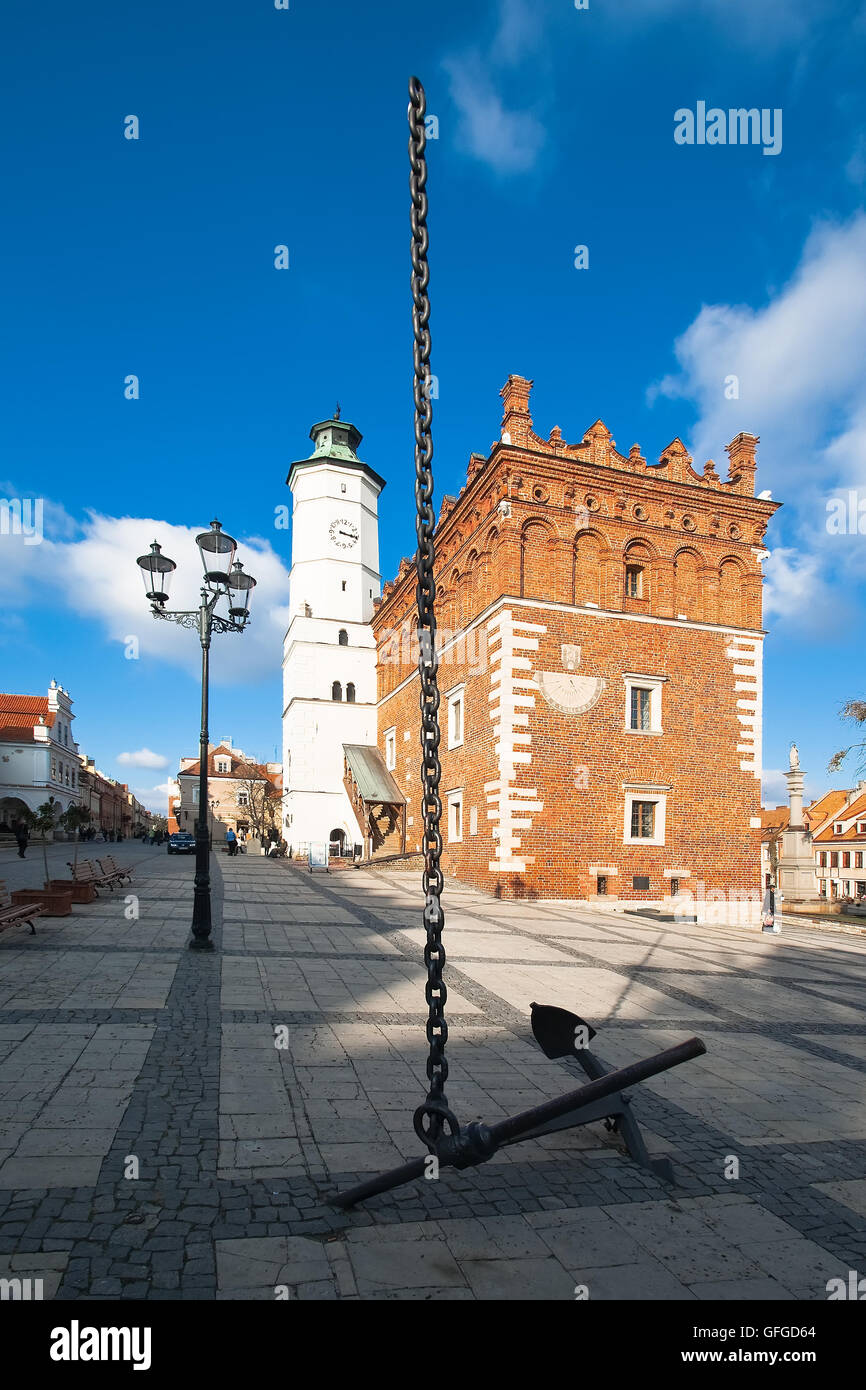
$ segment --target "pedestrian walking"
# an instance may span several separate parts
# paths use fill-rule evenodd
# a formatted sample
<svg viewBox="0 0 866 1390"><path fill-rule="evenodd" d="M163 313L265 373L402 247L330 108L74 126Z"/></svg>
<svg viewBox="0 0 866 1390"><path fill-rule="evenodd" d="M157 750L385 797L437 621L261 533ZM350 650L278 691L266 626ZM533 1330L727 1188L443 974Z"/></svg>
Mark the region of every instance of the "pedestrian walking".
<svg viewBox="0 0 866 1390"><path fill-rule="evenodd" d="M773 888L767 888L762 905L762 933L780 934L781 929L775 922L777 906L776 901L777 894Z"/></svg>
<svg viewBox="0 0 866 1390"><path fill-rule="evenodd" d="M29 839L29 831L26 823L20 820L13 821L12 830L18 845L18 857L24 858Z"/></svg>
<svg viewBox="0 0 866 1390"><path fill-rule="evenodd" d="M237 851L237 837L235 832L230 826L225 835L229 855L232 856L236 855Z"/></svg>

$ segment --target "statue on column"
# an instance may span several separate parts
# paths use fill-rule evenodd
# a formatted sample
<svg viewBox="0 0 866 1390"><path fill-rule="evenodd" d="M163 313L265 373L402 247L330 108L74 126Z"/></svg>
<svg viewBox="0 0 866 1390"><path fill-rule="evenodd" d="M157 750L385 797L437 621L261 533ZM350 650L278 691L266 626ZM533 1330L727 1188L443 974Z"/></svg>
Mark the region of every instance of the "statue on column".
<svg viewBox="0 0 866 1390"><path fill-rule="evenodd" d="M800 769L798 747L793 741L790 746L790 770L795 771Z"/></svg>

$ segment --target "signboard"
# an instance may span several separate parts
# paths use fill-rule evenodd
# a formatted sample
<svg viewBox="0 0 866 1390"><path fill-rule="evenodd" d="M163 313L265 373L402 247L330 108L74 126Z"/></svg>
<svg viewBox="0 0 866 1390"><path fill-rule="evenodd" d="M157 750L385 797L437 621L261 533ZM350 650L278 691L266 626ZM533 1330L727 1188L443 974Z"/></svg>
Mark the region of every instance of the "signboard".
<svg viewBox="0 0 866 1390"><path fill-rule="evenodd" d="M322 842L309 844L308 858L309 870L312 874L314 868L324 868L328 873L328 847L327 843Z"/></svg>

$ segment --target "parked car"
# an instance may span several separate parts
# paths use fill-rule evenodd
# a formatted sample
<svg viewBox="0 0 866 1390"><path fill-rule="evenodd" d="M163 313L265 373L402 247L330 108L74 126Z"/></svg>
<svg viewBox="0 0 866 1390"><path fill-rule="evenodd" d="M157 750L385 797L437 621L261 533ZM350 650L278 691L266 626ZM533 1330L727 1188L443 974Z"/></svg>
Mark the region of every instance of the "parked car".
<svg viewBox="0 0 866 1390"><path fill-rule="evenodd" d="M178 853L195 853L196 845L195 837L188 832L176 832L171 835L168 840L167 849L167 854Z"/></svg>

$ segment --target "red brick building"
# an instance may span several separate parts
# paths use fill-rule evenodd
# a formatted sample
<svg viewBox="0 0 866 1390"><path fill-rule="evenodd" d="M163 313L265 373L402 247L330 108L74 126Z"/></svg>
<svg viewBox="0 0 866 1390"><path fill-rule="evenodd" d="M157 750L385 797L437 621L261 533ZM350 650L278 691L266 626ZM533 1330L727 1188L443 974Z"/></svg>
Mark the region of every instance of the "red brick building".
<svg viewBox="0 0 866 1390"><path fill-rule="evenodd" d="M499 894L661 904L682 893L728 901L760 892L760 820L763 537L777 504L755 496L756 436L741 432L727 447L730 474L723 479L711 461L698 473L679 438L650 467L635 444L624 457L601 420L573 445L555 427L546 440L535 433L529 407L531 381L512 375L504 387L502 429L488 456L471 454L465 487L442 502L436 533L442 741L441 750L445 872ZM385 585L373 619L378 651L378 746L405 804L406 850L421 844L414 563L404 559L394 582ZM403 819L390 807L372 825L375 853L399 853Z"/></svg>

